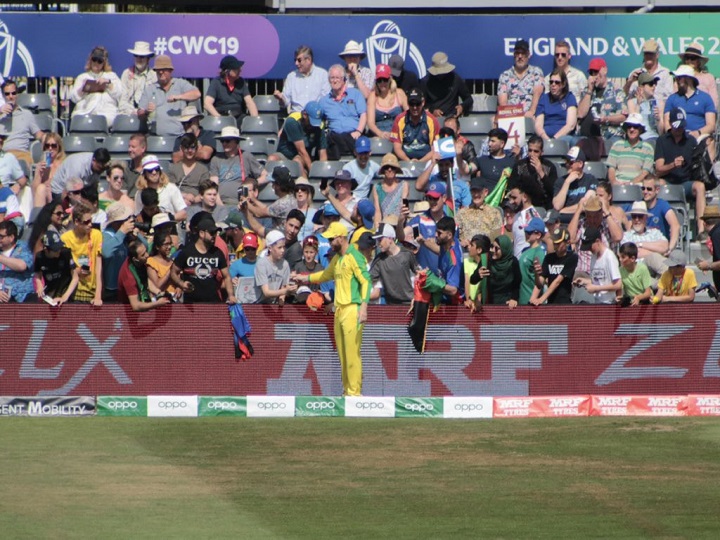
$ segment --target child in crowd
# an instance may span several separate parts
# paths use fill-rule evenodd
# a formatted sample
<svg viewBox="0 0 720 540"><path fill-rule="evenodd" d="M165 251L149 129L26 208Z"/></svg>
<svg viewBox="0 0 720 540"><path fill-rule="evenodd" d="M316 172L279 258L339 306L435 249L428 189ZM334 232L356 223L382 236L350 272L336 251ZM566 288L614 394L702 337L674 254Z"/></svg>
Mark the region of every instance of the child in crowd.
<svg viewBox="0 0 720 540"><path fill-rule="evenodd" d="M637 245L632 242L627 242L621 246L619 250L620 272L622 283L622 295L617 297L617 302L624 306L636 306L642 304L649 304L652 295L651 282L651 278L648 267L642 262L637 261L638 251Z"/></svg>
<svg viewBox="0 0 720 540"><path fill-rule="evenodd" d="M692 303L695 298L695 290L698 284L693 270L687 267L687 260L685 254L679 250L674 250L667 259L668 270L663 273L658 283L658 291L651 301L654 304L665 303Z"/></svg>
<svg viewBox="0 0 720 540"><path fill-rule="evenodd" d="M473 312L478 311L487 300L486 282L485 278L473 286L470 282L470 276L475 273L478 267L488 267L488 254L490 250L491 243L490 238L485 235L479 234L473 236L468 246L468 257L464 258L463 269L466 282L465 287L467 295L464 305Z"/></svg>

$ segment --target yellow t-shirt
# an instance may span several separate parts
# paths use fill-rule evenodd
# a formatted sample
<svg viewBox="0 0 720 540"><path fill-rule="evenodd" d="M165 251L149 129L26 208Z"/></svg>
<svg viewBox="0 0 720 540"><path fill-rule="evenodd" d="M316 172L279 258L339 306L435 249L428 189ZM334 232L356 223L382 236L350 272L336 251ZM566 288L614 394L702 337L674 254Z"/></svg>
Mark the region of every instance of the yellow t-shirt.
<svg viewBox="0 0 720 540"><path fill-rule="evenodd" d="M698 285L694 271L686 267L682 280L673 281L673 276L669 270L663 273L658 283L658 288L663 290L665 296L681 296L688 295L691 289L695 289Z"/></svg>
<svg viewBox="0 0 720 540"><path fill-rule="evenodd" d="M90 275L80 278L77 288L76 295L77 298L84 301L88 296L93 297L96 291L97 275L98 270L96 262L102 251L102 234L98 229L91 229L90 235L82 240L78 238L73 230L69 230L61 236L61 240L71 251L73 259L78 268L84 265L90 266Z"/></svg>

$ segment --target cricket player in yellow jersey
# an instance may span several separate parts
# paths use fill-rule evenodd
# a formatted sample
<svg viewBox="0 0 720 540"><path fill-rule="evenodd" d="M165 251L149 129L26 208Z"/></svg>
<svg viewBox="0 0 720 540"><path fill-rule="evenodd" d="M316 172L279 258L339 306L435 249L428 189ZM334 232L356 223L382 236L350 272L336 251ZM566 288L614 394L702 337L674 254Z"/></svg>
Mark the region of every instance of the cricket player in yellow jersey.
<svg viewBox="0 0 720 540"><path fill-rule="evenodd" d="M333 222L322 235L329 240L335 254L325 270L308 275L292 275L294 280L300 282L319 283L335 279L335 293L334 300L335 308L334 333L341 366L344 396L360 396L362 391L362 369L361 348L364 325L367 320L367 307L370 297L371 279L367 269L367 260L349 241L347 228L339 222Z"/></svg>

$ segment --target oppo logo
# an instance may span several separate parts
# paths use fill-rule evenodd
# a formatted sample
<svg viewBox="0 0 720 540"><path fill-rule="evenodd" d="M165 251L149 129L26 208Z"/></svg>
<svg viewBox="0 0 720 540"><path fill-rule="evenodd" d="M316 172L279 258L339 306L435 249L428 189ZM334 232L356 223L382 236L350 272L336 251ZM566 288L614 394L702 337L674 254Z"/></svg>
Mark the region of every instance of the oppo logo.
<svg viewBox="0 0 720 540"><path fill-rule="evenodd" d="M242 408L238 403L234 402L212 401L208 405L208 409L232 410L237 410Z"/></svg>
<svg viewBox="0 0 720 540"><path fill-rule="evenodd" d="M287 409L287 404L280 402L259 402L257 405L258 408L264 410L270 410Z"/></svg>
<svg viewBox="0 0 720 540"><path fill-rule="evenodd" d="M368 410L377 409L384 409L385 407L384 403L372 402L363 402L361 403L355 403L355 407L358 409L370 409Z"/></svg>
<svg viewBox="0 0 720 540"><path fill-rule="evenodd" d="M133 409L133 410L138 408L137 402L131 401L112 401L107 403L107 408L114 410L122 410Z"/></svg>
<svg viewBox="0 0 720 540"><path fill-rule="evenodd" d="M332 410L336 408L335 402L311 402L306 404L306 409L313 410Z"/></svg>
<svg viewBox="0 0 720 540"><path fill-rule="evenodd" d="M405 410L414 412L433 411L435 407L431 404L405 404L404 406Z"/></svg>
<svg viewBox="0 0 720 540"><path fill-rule="evenodd" d="M162 401L158 403L158 407L162 409L172 409L185 408L189 405L184 401Z"/></svg>
<svg viewBox="0 0 720 540"><path fill-rule="evenodd" d="M454 408L457 411L480 411L484 409L483 405L479 404L456 404Z"/></svg>

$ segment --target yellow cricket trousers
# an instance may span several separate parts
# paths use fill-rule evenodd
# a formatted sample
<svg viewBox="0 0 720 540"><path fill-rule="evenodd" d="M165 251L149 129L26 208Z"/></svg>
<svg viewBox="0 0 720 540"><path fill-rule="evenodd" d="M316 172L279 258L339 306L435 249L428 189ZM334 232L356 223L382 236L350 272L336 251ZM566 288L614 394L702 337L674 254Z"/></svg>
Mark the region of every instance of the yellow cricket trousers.
<svg viewBox="0 0 720 540"><path fill-rule="evenodd" d="M358 318L359 304L350 304L343 306L336 306L334 322L334 333L341 366L343 388L345 396L357 396L362 394L362 367L361 348L364 325L358 325Z"/></svg>

